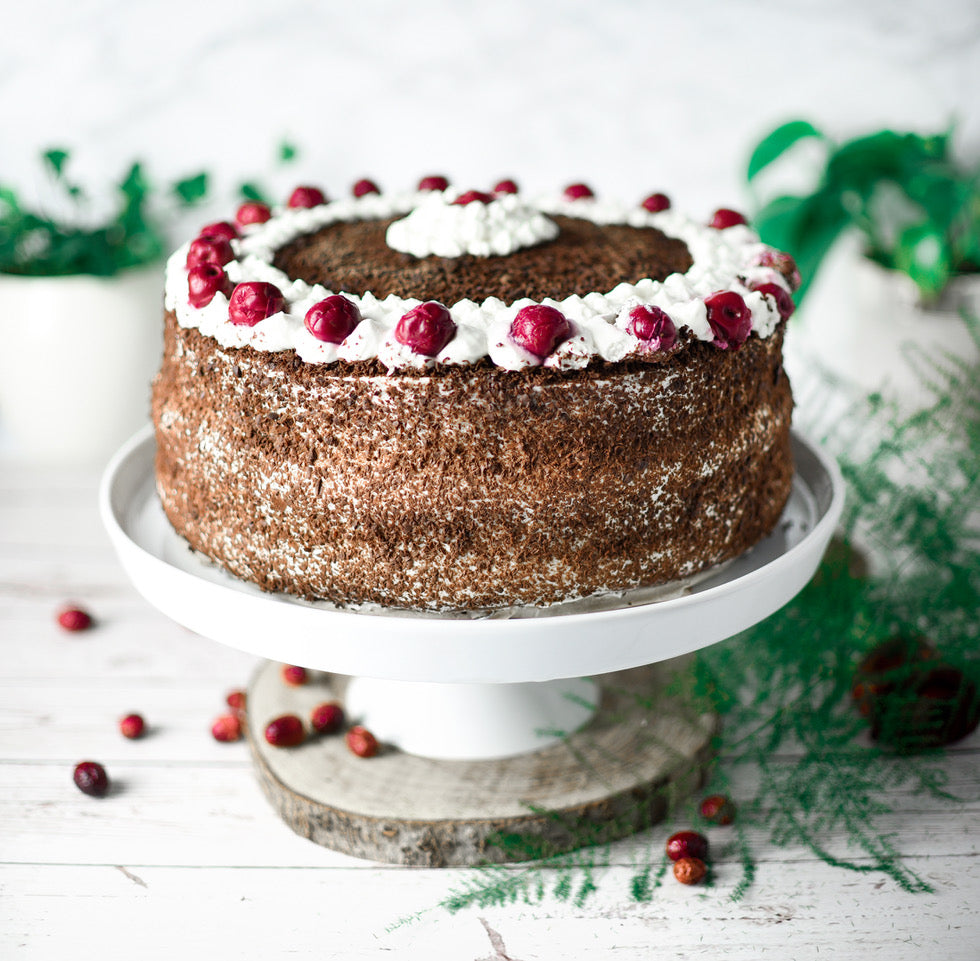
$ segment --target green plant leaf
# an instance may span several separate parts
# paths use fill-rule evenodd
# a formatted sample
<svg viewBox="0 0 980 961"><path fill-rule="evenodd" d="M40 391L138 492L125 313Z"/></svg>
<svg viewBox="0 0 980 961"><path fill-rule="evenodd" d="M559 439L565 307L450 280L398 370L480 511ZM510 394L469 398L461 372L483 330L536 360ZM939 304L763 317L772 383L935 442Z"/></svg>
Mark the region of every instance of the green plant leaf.
<svg viewBox="0 0 980 961"><path fill-rule="evenodd" d="M756 146L749 160L747 171L747 180L751 182L761 171L781 156L790 148L802 139L813 137L826 140L824 135L806 120L795 120L783 124L772 131Z"/></svg>
<svg viewBox="0 0 980 961"><path fill-rule="evenodd" d="M257 184L250 182L245 182L239 188L239 192L242 198L249 201L267 202L266 195L262 188Z"/></svg>
<svg viewBox="0 0 980 961"><path fill-rule="evenodd" d="M52 171L56 178L60 178L63 174L64 167L70 157L70 153L62 149L50 149L43 154L43 160Z"/></svg>
<svg viewBox="0 0 980 961"><path fill-rule="evenodd" d="M296 159L298 155L298 150L295 145L287 141L283 141L279 147L279 161L282 163L289 163Z"/></svg>
<svg viewBox="0 0 980 961"><path fill-rule="evenodd" d="M207 197L209 186L208 176L204 171L193 176L181 179L171 185L171 191L184 206L191 206L201 201Z"/></svg>
<svg viewBox="0 0 980 961"><path fill-rule="evenodd" d="M894 255L895 266L907 274L918 286L924 301L929 302L937 299L948 282L951 274L951 253L945 235L928 222L912 226L903 231L898 240Z"/></svg>

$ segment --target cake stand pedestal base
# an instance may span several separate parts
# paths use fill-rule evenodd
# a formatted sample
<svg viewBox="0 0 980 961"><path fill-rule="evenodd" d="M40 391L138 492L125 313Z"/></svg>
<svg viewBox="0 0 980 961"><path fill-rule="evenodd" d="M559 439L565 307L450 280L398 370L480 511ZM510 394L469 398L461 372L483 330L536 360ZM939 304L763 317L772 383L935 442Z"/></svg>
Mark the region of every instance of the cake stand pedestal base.
<svg viewBox="0 0 980 961"><path fill-rule="evenodd" d="M676 660L595 677L598 703L587 725L558 739L549 731L545 747L508 757L461 760L418 756L383 744L379 754L365 760L350 753L342 735L313 736L296 749L273 748L263 738L265 723L284 712L307 718L314 705L331 700L346 703L348 677L311 671L309 683L295 688L283 683L278 662L264 663L248 689L248 737L261 787L289 828L317 843L353 856L389 863L434 867L500 863L537 859L627 836L663 819L671 805L703 785L718 721L715 715L698 713L683 698L666 694L666 685L681 665ZM421 702L416 709L427 713L432 706Z"/></svg>

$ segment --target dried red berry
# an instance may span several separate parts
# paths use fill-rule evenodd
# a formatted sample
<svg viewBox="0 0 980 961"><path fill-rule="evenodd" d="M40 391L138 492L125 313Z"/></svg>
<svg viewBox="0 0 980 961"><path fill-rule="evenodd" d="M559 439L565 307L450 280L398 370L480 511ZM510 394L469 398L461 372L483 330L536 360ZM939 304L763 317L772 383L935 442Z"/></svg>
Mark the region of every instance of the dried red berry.
<svg viewBox="0 0 980 961"><path fill-rule="evenodd" d="M246 695L244 691L238 690L231 690L226 696L225 700L229 707L236 711L244 711L246 707Z"/></svg>
<svg viewBox="0 0 980 961"><path fill-rule="evenodd" d="M120 719L119 724L120 731L127 739L138 739L144 734L146 726L144 719L140 714L136 713L127 715Z"/></svg>
<svg viewBox="0 0 980 961"><path fill-rule="evenodd" d="M83 761L76 765L73 772L73 780L77 787L85 794L96 797L103 797L108 793L110 785L109 779L103 766L97 762L91 761Z"/></svg>
<svg viewBox="0 0 980 961"><path fill-rule="evenodd" d="M189 269L204 263L214 264L220 267L234 259L234 253L230 243L227 239L211 236L201 236L191 242L186 259L186 267Z"/></svg>
<svg viewBox="0 0 980 961"><path fill-rule="evenodd" d="M313 186L299 186L294 189L289 198L287 204L288 208L310 208L324 204L328 201L324 192L318 188Z"/></svg>
<svg viewBox="0 0 980 961"><path fill-rule="evenodd" d="M239 237L239 233L236 227L228 221L221 221L209 224L202 228L199 234L200 237L211 237L218 238L230 241Z"/></svg>
<svg viewBox="0 0 980 961"><path fill-rule="evenodd" d="M323 342L338 344L342 343L360 322L361 316L357 306L347 298L339 294L334 294L315 304L306 313L304 322L306 327L315 338Z"/></svg>
<svg viewBox="0 0 980 961"><path fill-rule="evenodd" d="M747 223L746 218L740 213L734 210L726 208L719 208L713 215L711 220L709 226L716 229L726 229L730 227Z"/></svg>
<svg viewBox="0 0 980 961"><path fill-rule="evenodd" d="M648 196L642 201L641 206L649 212L654 213L669 209L672 205L668 196L662 193L653 193Z"/></svg>
<svg viewBox="0 0 980 961"><path fill-rule="evenodd" d="M647 349L655 351L668 351L675 345L677 337L676 327L668 314L660 308L652 305L640 305L630 310L627 330L641 340Z"/></svg>
<svg viewBox="0 0 980 961"><path fill-rule="evenodd" d="M290 665L283 665L281 671L281 675L284 682L293 686L300 686L308 683L308 674L306 669L302 666Z"/></svg>
<svg viewBox="0 0 980 961"><path fill-rule="evenodd" d="M372 733L362 726L353 726L347 732L345 737L348 748L355 755L366 758L376 755L379 749L378 741Z"/></svg>
<svg viewBox="0 0 980 961"><path fill-rule="evenodd" d="M748 338L751 331L751 312L740 295L732 291L719 291L704 299L708 322L714 335L714 345L721 349L738 349Z"/></svg>
<svg viewBox="0 0 980 961"><path fill-rule="evenodd" d="M498 194L517 194L519 190L517 183L512 179L503 179L494 185L493 189L493 193Z"/></svg>
<svg viewBox="0 0 980 961"><path fill-rule="evenodd" d="M574 183L567 186L564 190L564 195L566 199L571 200L592 199L595 195L593 191L588 185L582 183Z"/></svg>
<svg viewBox="0 0 980 961"><path fill-rule="evenodd" d="M783 287L776 283L767 282L753 285L752 289L774 300L781 319L786 320L795 312L795 305L791 296Z"/></svg>
<svg viewBox="0 0 980 961"><path fill-rule="evenodd" d="M676 861L673 866L673 872L676 880L683 884L691 885L700 883L707 876L707 866L703 860L695 857L685 857Z"/></svg>
<svg viewBox="0 0 980 961"><path fill-rule="evenodd" d="M380 194L380 189L374 181L365 178L357 181L352 188L352 195L357 198L370 194Z"/></svg>
<svg viewBox="0 0 980 961"><path fill-rule="evenodd" d="M455 335L456 326L447 308L435 301L427 301L410 310L400 318L395 328L394 335L396 340L419 354L426 356L433 356L443 349Z"/></svg>
<svg viewBox="0 0 980 961"><path fill-rule="evenodd" d="M571 335L571 327L566 317L555 308L544 305L531 305L521 309L514 318L510 328L510 336L519 346L542 359L552 353L558 345Z"/></svg>
<svg viewBox="0 0 980 961"><path fill-rule="evenodd" d="M496 199L492 194L476 190L469 190L459 195L451 204L455 205L465 206L475 202L483 204L488 204L492 202Z"/></svg>
<svg viewBox="0 0 980 961"><path fill-rule="evenodd" d="M190 269L188 273L188 303L198 309L205 307L212 301L216 293L221 292L227 297L231 295L233 287L225 271L221 266L211 263L202 263Z"/></svg>
<svg viewBox="0 0 980 961"><path fill-rule="evenodd" d="M708 849L708 842L704 835L692 830L686 830L674 833L666 842L666 853L671 860L676 861L682 858L697 858L703 860L707 859Z"/></svg>
<svg viewBox="0 0 980 961"><path fill-rule="evenodd" d="M798 290L801 284L801 276L795 261L790 254L771 248L767 248L759 256L755 262L760 266L771 267L783 276L792 291Z"/></svg>
<svg viewBox="0 0 980 961"><path fill-rule="evenodd" d="M700 816L710 823L722 825L728 825L734 822L736 811L734 803L724 795L717 794L706 797L700 804Z"/></svg>
<svg viewBox="0 0 980 961"><path fill-rule="evenodd" d="M242 736L242 728L240 718L233 714L227 714L217 717L213 722L211 728L212 735L215 740L221 742L234 742L240 740Z"/></svg>
<svg viewBox="0 0 980 961"><path fill-rule="evenodd" d="M301 719L295 715L287 714L274 719L267 724L264 733L265 740L271 745L278 747L294 747L300 745L305 740L305 731Z"/></svg>
<svg viewBox="0 0 980 961"><path fill-rule="evenodd" d="M263 320L284 309L285 301L279 289L273 284L266 282L245 282L237 285L231 295L229 305L229 319L233 324L253 327Z"/></svg>
<svg viewBox="0 0 980 961"><path fill-rule="evenodd" d="M429 175L420 179L417 190L422 191L445 191L449 186L449 182L446 177L439 175Z"/></svg>
<svg viewBox="0 0 980 961"><path fill-rule="evenodd" d="M345 718L343 709L337 702L326 702L315 707L311 713L311 725L314 731L323 734L329 734L334 733L342 729Z"/></svg>
<svg viewBox="0 0 980 961"><path fill-rule="evenodd" d="M249 201L242 204L238 209L236 216L236 225L243 226L251 224L263 223L271 219L271 211L268 205L264 203L256 201Z"/></svg>
<svg viewBox="0 0 980 961"><path fill-rule="evenodd" d="M57 620L60 626L65 630L71 632L76 632L89 629L93 625L93 620L89 613L82 608L72 607L68 607L61 610L57 616Z"/></svg>

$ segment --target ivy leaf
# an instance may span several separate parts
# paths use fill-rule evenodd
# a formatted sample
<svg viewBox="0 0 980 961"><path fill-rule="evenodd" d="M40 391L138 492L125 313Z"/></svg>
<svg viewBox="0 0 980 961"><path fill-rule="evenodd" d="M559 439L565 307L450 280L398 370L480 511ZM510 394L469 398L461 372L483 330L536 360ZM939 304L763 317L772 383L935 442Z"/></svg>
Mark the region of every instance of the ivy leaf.
<svg viewBox="0 0 980 961"><path fill-rule="evenodd" d="M802 120L796 120L785 123L774 130L757 145L750 158L747 171L747 178L750 182L765 168L781 156L800 140L811 137L826 139L824 135L809 122Z"/></svg>
<svg viewBox="0 0 980 961"><path fill-rule="evenodd" d="M896 245L894 261L896 267L907 274L918 286L924 301L936 301L948 282L951 274L951 253L944 235L927 222L908 227L901 234Z"/></svg>
<svg viewBox="0 0 980 961"><path fill-rule="evenodd" d="M288 163L294 161L298 155L298 150L296 146L287 141L283 141L280 145L279 150L279 161L282 163Z"/></svg>
<svg viewBox="0 0 980 961"><path fill-rule="evenodd" d="M199 174L176 181L171 187L171 192L186 206L191 206L203 200L207 196L209 188L208 176L204 171Z"/></svg>
<svg viewBox="0 0 980 961"><path fill-rule="evenodd" d="M265 193L261 187L251 182L245 182L239 188L239 194L246 200L267 203Z"/></svg>

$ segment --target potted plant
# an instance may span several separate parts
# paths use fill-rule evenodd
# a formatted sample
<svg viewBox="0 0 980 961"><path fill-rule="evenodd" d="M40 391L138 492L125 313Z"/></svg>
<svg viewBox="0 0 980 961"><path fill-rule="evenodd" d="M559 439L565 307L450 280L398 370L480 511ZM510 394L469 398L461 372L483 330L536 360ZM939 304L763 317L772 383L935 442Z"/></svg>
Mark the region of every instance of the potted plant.
<svg viewBox="0 0 980 961"><path fill-rule="evenodd" d="M950 132L926 136L881 130L838 143L804 119L779 125L759 141L750 157L746 177L757 201L753 222L763 240L794 255L805 281L797 296L802 305L799 343L841 377L866 391L891 390L915 407L927 401L921 386L938 355L977 358L977 344L960 313L980 314L980 165L966 165L953 156ZM772 180L789 172L803 187L792 194L772 190Z"/></svg>
<svg viewBox="0 0 980 961"><path fill-rule="evenodd" d="M43 154L43 165L54 187L51 203L63 214L29 208L13 189L0 185L0 322L5 350L0 351L0 432L15 454L57 462L100 462L149 416L149 381L159 361L161 347L162 259L166 252L162 212L150 209L154 193L139 163L133 163L113 190L113 208L100 218L89 214L90 199L82 188L67 177L68 151L50 150ZM202 200L207 190L206 175L200 174L173 183L164 194L173 212Z"/></svg>

